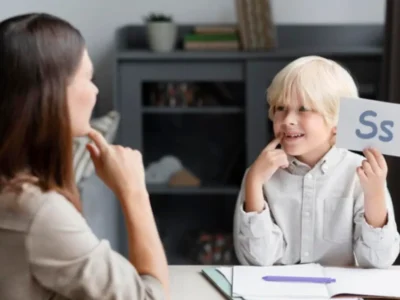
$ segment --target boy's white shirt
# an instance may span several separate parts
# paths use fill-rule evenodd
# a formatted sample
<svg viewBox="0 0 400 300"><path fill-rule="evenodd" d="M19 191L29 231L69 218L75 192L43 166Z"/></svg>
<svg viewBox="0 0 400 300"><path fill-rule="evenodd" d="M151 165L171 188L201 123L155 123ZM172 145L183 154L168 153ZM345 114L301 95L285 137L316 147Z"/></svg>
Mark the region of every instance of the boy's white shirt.
<svg viewBox="0 0 400 300"><path fill-rule="evenodd" d="M374 228L367 223L364 217L364 196L356 170L365 157L334 146L313 169L291 157L288 169L279 169L263 187L266 208L260 213L254 212L246 213L243 209L245 190L244 178L237 202L234 219L234 238L235 250L240 263L247 265L266 265L308 263L312 262L337 266L358 265L362 267L372 267L383 268L392 265L399 253L399 235L394 217L392 200L387 189L386 202L388 210L388 223L382 228Z"/></svg>

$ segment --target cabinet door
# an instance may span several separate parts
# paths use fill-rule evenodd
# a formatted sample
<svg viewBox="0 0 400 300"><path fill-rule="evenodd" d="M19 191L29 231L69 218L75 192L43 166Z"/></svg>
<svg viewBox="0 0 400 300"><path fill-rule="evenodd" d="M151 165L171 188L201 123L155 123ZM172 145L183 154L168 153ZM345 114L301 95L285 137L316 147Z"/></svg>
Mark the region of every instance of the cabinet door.
<svg viewBox="0 0 400 300"><path fill-rule="evenodd" d="M274 76L289 62L284 60L280 61L255 61L249 61L246 65L246 131L247 153L247 164L250 165L257 157L261 151L272 138L273 135L271 123L268 118L268 106L266 100L266 91Z"/></svg>

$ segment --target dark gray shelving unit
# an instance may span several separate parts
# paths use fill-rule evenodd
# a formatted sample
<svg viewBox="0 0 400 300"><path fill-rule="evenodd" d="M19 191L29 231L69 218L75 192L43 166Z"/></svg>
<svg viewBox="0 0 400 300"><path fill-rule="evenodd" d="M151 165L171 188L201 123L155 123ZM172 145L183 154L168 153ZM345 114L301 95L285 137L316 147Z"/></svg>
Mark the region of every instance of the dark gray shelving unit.
<svg viewBox="0 0 400 300"><path fill-rule="evenodd" d="M150 194L167 195L236 195L238 194L239 190L237 187L233 186L232 187L226 186L216 187L218 186L206 187L208 186L202 187L175 187L175 188L162 185L148 185L148 190Z"/></svg>
<svg viewBox="0 0 400 300"><path fill-rule="evenodd" d="M181 107L143 107L142 110L143 114L234 114L243 113L244 109L240 107L187 107L189 108Z"/></svg>
<svg viewBox="0 0 400 300"><path fill-rule="evenodd" d="M171 188L167 186L148 186L155 215L165 239L166 249L170 264L190 263L180 251L180 243L184 236L184 232L200 228L231 230L234 206L244 171L254 160L272 137L270 123L268 119L265 92L276 73L292 60L304 55L319 55L334 59L346 67L355 78L359 86L361 97L378 98L382 55L383 25L300 25L282 25L277 27L278 48L265 52L182 51L182 37L193 29L191 25L180 26L177 50L170 53L153 53L147 50L145 27L132 25L118 29L116 36L115 71L115 106L121 113L121 123L118 137L119 143L142 151L146 163L155 159L165 150L186 158L184 162L194 169L213 179L198 188ZM243 95L239 97L240 105L191 108L150 107L143 100L145 83L166 82L213 82L234 83L241 87ZM121 218L121 252L127 254L125 228ZM202 139L204 147L189 148ZM162 124L173 123L167 130ZM192 132L182 130L190 125ZM217 169L219 162L226 170ZM220 179L228 177L232 177L230 182ZM237 157L236 162L233 158L229 160L228 156ZM215 162L207 155L214 156ZM222 149L226 155L221 155Z"/></svg>

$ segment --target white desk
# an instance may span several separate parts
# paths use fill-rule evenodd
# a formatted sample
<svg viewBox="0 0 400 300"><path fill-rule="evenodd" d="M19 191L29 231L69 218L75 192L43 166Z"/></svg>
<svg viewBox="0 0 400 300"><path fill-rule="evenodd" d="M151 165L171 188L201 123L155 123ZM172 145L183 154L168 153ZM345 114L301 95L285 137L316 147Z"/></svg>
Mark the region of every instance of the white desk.
<svg viewBox="0 0 400 300"><path fill-rule="evenodd" d="M227 300L217 289L214 285L210 282L200 273L203 268L208 266L174 266L169 266L170 279L171 295L171 300Z"/></svg>

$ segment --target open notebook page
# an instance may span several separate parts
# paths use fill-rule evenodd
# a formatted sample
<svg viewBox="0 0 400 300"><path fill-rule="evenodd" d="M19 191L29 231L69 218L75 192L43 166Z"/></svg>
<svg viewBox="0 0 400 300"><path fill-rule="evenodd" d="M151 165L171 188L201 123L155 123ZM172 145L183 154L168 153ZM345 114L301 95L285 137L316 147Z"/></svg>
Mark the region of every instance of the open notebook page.
<svg viewBox="0 0 400 300"><path fill-rule="evenodd" d="M219 267L215 269L220 272L230 284L232 284L232 280L233 268L231 267ZM245 297L247 298L239 297L235 297L235 299L252 300L262 300L271 299L273 298L259 297ZM295 298L289 297L291 298L279 298L279 300L309 300L309 298ZM357 300L357 298L341 298L341 300ZM330 298L315 298L312 300L327 300Z"/></svg>
<svg viewBox="0 0 400 300"><path fill-rule="evenodd" d="M231 267L219 267L215 269L220 272L226 279L230 284L232 284L232 280L233 268ZM265 298L259 298L255 297L249 298L237 297L233 297L234 299L243 300L265 300ZM278 299L281 300L295 300L293 299ZM326 299L322 299L320 300L324 300ZM306 300L305 298L304 300Z"/></svg>
<svg viewBox="0 0 400 300"><path fill-rule="evenodd" d="M215 269L217 270L217 271L221 273L230 284L232 284L232 269L233 271L232 267L219 267Z"/></svg>
<svg viewBox="0 0 400 300"><path fill-rule="evenodd" d="M364 296L374 296L394 298L400 298L400 286L399 282L400 276L400 269L365 269L347 268L325 267L325 276L335 278L337 282L327 285L328 291L331 297L342 294L348 294Z"/></svg>
<svg viewBox="0 0 400 300"><path fill-rule="evenodd" d="M317 264L308 264L306 265L278 266L266 267L236 266L233 267L232 286L233 296L240 296L246 299L261 298L285 297L288 298L314 298L326 299L330 298L327 288L325 284L305 283L275 282L269 282L262 279L262 277L268 275L272 276L276 275L291 276L301 276L324 277L324 272L323 267Z"/></svg>

